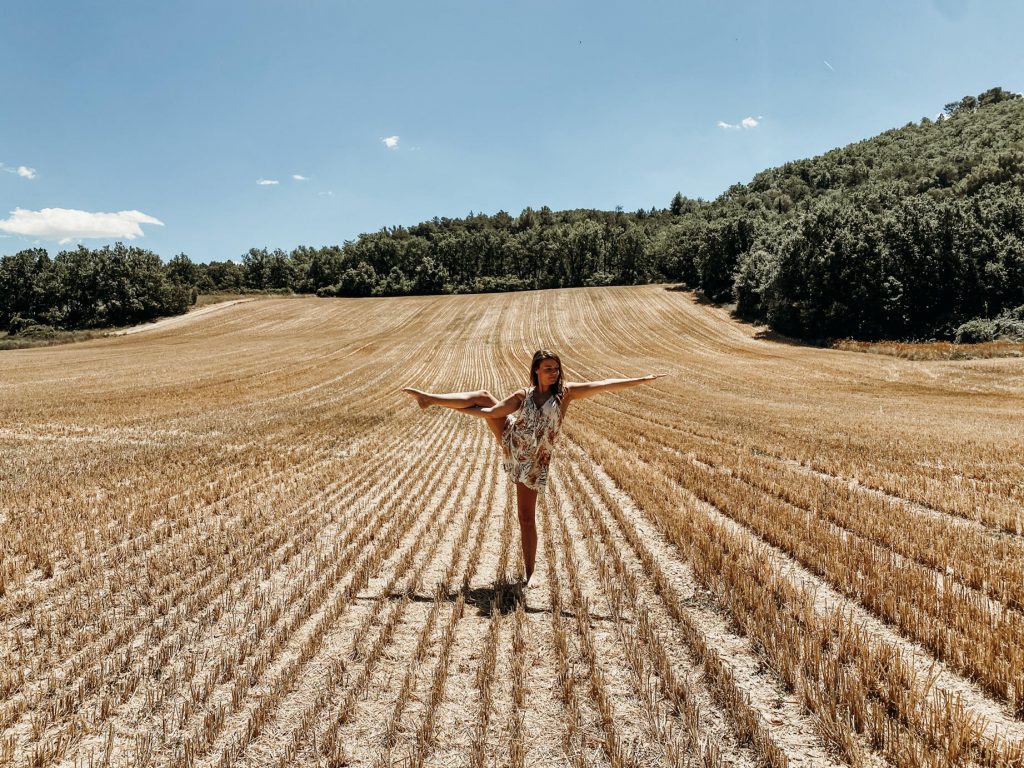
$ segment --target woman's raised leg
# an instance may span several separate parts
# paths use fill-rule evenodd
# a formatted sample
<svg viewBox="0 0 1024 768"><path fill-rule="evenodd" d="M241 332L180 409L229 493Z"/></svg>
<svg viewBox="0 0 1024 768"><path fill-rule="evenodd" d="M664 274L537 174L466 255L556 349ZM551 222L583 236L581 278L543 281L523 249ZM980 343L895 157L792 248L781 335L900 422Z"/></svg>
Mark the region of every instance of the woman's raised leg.
<svg viewBox="0 0 1024 768"><path fill-rule="evenodd" d="M411 388L405 388L401 390L414 398L422 409L434 405L459 410L474 407L490 407L496 405L499 401L489 392L485 390L467 392L435 394L425 392ZM505 425L505 417L484 419L499 443L502 438Z"/></svg>
<svg viewBox="0 0 1024 768"><path fill-rule="evenodd" d="M411 388L403 388L402 391L413 397L422 409L434 405L456 409L461 409L475 406L488 407L495 405L498 401L486 390L467 392L432 394Z"/></svg>
<svg viewBox="0 0 1024 768"><path fill-rule="evenodd" d="M537 543L538 542L535 515L538 492L521 483L516 483L516 489L518 516L521 532L522 549L526 575L526 581L529 585L535 566Z"/></svg>

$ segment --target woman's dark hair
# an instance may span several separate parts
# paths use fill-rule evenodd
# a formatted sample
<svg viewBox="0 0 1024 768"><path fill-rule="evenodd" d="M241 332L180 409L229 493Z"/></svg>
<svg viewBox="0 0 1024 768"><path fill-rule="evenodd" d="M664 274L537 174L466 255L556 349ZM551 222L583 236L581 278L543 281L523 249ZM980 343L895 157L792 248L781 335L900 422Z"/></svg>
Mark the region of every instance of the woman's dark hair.
<svg viewBox="0 0 1024 768"><path fill-rule="evenodd" d="M548 350L541 349L536 352L533 357L530 370L530 375L531 381L534 387L539 387L537 371L542 361L548 359L552 359L558 363L559 371L559 375L554 387L554 396L559 400L563 397L565 390L564 391L562 364L558 355Z"/></svg>

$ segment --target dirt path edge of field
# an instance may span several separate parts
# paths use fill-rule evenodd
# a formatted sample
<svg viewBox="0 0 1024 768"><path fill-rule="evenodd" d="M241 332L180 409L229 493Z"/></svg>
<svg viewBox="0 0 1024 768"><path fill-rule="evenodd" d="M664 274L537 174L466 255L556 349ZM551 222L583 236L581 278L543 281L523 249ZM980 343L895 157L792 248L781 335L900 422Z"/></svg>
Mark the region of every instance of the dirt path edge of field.
<svg viewBox="0 0 1024 768"><path fill-rule="evenodd" d="M130 335L147 331L158 330L183 324L197 318L234 305L254 301L254 298L242 298L244 299L231 300L205 306L201 308L192 310L183 315L177 315L105 334L107 336L121 336Z"/></svg>

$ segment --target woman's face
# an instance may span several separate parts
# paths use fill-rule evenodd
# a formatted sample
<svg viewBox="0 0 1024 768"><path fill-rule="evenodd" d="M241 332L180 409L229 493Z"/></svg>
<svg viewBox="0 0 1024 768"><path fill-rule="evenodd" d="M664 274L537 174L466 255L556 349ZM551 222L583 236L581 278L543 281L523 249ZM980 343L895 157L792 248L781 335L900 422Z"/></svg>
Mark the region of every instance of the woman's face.
<svg viewBox="0 0 1024 768"><path fill-rule="evenodd" d="M541 389L545 390L555 385L560 375L560 368L559 364L556 360L548 358L541 361L537 369L538 384Z"/></svg>

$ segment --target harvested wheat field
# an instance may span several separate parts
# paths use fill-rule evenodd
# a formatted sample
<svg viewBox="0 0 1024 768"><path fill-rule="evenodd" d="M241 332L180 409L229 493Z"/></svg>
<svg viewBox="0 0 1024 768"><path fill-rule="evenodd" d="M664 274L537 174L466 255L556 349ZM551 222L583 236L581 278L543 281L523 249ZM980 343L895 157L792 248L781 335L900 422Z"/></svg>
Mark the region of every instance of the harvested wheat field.
<svg viewBox="0 0 1024 768"><path fill-rule="evenodd" d="M61 347L2 353L0 383L0 764L18 766L594 766L1024 766L1024 359L927 362L779 344L678 292L648 286L469 296L350 300L264 299L229 305L135 334ZM441 392L486 388L501 397L526 383L530 354L540 346L557 350L572 381L669 372L655 383L570 406L546 494L538 506L538 584L523 592L513 490L500 470L500 448L482 422L439 407L422 410L397 391L405 384Z"/></svg>

